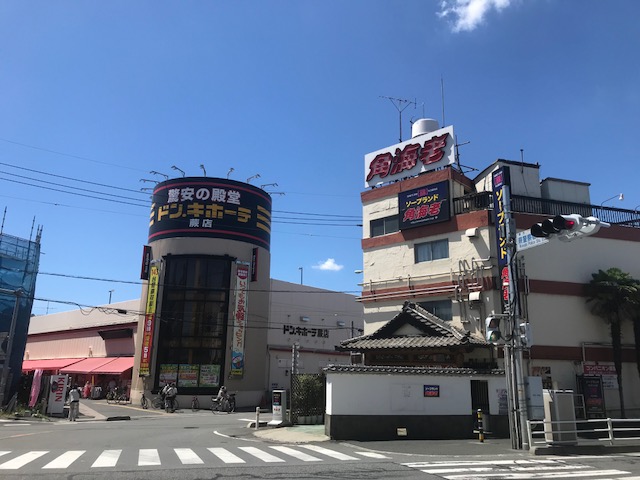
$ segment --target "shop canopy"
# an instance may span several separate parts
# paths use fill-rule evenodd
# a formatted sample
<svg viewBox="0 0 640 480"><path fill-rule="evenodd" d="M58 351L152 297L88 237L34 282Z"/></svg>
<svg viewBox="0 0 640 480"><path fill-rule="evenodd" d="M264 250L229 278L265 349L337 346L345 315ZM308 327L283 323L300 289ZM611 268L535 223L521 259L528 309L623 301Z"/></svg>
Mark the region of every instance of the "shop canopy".
<svg viewBox="0 0 640 480"><path fill-rule="evenodd" d="M25 372L33 371L37 369L48 371L57 371L65 367L67 367L80 361L84 358L61 358L59 359L51 359L29 360L24 360L22 364L22 371Z"/></svg>
<svg viewBox="0 0 640 480"><path fill-rule="evenodd" d="M110 374L117 375L121 374L126 371L133 368L134 358L132 357L117 357L108 363L100 366L92 370L90 373L95 374Z"/></svg>
<svg viewBox="0 0 640 480"><path fill-rule="evenodd" d="M90 357L68 366L60 369L60 373L65 374L79 374L92 373L93 370L106 364L110 362L115 359L112 357Z"/></svg>
<svg viewBox="0 0 640 480"><path fill-rule="evenodd" d="M109 374L118 375L132 368L134 361L134 357L91 357L87 358L74 358L52 359L30 360L24 360L22 366L22 371L27 372L39 369L46 371L58 371L62 374L74 374L81 373L85 374L89 373L94 374Z"/></svg>

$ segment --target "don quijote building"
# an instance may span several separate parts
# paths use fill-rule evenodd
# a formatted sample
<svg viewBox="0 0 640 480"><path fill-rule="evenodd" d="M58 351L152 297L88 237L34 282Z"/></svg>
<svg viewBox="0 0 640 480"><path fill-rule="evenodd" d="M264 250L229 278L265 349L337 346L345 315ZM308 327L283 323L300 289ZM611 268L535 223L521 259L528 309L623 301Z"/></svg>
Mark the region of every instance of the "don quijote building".
<svg viewBox="0 0 640 480"><path fill-rule="evenodd" d="M341 343L340 349L359 353L362 363L357 366L330 366L327 370L327 400L326 431L333 438L463 438L473 436L479 409L484 413L484 428L496 435L509 436L508 410L519 406L510 399L502 346L486 342L485 318L504 312L510 281L518 304L518 329L526 334L522 363L523 382L546 389L570 391L574 396L576 417L619 416L620 406L608 324L592 314L583 288L598 270L618 267L639 279L640 264L631 260L640 255L640 216L636 211L592 205L587 182L540 177L540 165L520 161L496 160L471 179L458 164L453 127L440 128L435 120L425 119L415 122L410 140L364 155L365 190L361 194L363 214L363 272L361 301L365 314L365 333ZM555 215L576 213L612 223L596 234L570 243L553 240L546 243L530 236L530 226ZM640 412L640 384L635 365L632 326L623 324L623 379L627 414ZM510 217L516 244L511 277L507 275L505 223ZM537 407L526 412L530 419L538 419L545 414L534 398L527 399Z"/></svg>
<svg viewBox="0 0 640 480"><path fill-rule="evenodd" d="M144 247L141 275L144 281L140 299L78 311L33 317L23 367L25 373L40 369L48 373L68 373L78 383L100 384L104 389L111 380L127 389L136 404L144 391L148 398L168 383L175 382L178 388L180 401L186 403L195 395L203 406L223 385L236 394L238 408L269 404L271 390L290 388L293 346L298 351L297 373L318 373L329 364L350 363L350 353L335 350L337 345L363 329L362 308L353 295L270 279L271 196L262 189L247 183L211 177L182 177L158 183L154 190L150 214L148 242Z"/></svg>

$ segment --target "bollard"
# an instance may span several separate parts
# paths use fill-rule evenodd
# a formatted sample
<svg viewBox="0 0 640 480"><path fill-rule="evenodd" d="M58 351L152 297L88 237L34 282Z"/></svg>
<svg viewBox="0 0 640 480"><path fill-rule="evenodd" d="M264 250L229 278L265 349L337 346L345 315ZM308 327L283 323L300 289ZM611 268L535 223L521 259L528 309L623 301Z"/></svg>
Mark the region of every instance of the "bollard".
<svg viewBox="0 0 640 480"><path fill-rule="evenodd" d="M256 414L255 429L258 430L259 428L260 409L260 407L259 406L257 407L256 408Z"/></svg>
<svg viewBox="0 0 640 480"><path fill-rule="evenodd" d="M484 438L483 419L483 414L481 409L478 409L477 412L478 431L479 435L479 440L480 442L484 442Z"/></svg>

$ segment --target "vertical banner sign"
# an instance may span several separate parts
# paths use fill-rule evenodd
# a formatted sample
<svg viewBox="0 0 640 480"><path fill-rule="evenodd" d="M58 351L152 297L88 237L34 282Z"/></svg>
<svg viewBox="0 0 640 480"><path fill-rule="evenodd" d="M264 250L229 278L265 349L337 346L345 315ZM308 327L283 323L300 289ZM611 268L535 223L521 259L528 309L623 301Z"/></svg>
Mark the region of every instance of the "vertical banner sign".
<svg viewBox="0 0 640 480"><path fill-rule="evenodd" d="M510 307L509 302L510 268L509 270L510 255L508 245L508 227L507 223L510 217L508 212L510 177L508 167L501 167L492 173L493 189L494 217L496 231L497 251L499 280L498 280L502 293L503 312L508 313Z"/></svg>
<svg viewBox="0 0 640 480"><path fill-rule="evenodd" d="M151 247L152 246L146 245L143 248L143 252L141 270L140 278L143 280L149 280L150 265L152 252Z"/></svg>
<svg viewBox="0 0 640 480"><path fill-rule="evenodd" d="M67 384L68 379L67 375L52 375L50 378L50 389L47 413L55 415L62 415L64 411L64 407L66 398Z"/></svg>
<svg viewBox="0 0 640 480"><path fill-rule="evenodd" d="M233 327L231 369L230 375L233 377L242 377L244 370L244 345L248 303L247 294L247 289L249 277L249 264L237 262L237 267L235 293L235 301L233 317L234 318Z"/></svg>
<svg viewBox="0 0 640 480"><path fill-rule="evenodd" d="M257 281L258 271L258 249L257 247L252 249L251 270L251 282L253 282Z"/></svg>
<svg viewBox="0 0 640 480"><path fill-rule="evenodd" d="M139 371L139 376L148 376L150 372L151 351L152 347L153 336L159 279L159 271L157 266L153 265L150 269L150 273L148 287L148 291L141 348L142 347Z"/></svg>

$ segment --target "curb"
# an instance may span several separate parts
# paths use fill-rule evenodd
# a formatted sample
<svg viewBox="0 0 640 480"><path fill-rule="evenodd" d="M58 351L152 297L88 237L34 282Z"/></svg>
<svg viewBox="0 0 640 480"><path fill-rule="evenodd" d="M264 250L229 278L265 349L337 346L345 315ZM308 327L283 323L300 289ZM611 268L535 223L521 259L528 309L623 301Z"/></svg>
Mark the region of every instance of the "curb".
<svg viewBox="0 0 640 480"><path fill-rule="evenodd" d="M113 417L108 417L104 420L109 421L124 421L131 420L131 417L129 416L111 416Z"/></svg>

